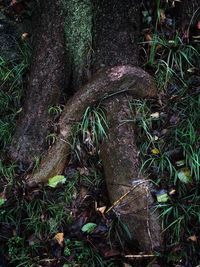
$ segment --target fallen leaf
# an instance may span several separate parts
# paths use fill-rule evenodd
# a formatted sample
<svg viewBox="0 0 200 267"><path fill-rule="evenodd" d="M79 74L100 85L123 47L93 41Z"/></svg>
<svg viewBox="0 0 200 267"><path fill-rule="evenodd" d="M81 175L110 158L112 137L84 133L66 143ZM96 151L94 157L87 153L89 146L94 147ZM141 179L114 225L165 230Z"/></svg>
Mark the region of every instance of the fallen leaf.
<svg viewBox="0 0 200 267"><path fill-rule="evenodd" d="M192 181L192 177L191 172L188 168L184 168L180 170L177 175L178 175L179 180L182 182L188 184L186 183L191 183Z"/></svg>
<svg viewBox="0 0 200 267"><path fill-rule="evenodd" d="M193 235L189 237L188 238L187 240L189 241L190 240L194 242L197 242L197 238L196 235Z"/></svg>
<svg viewBox="0 0 200 267"><path fill-rule="evenodd" d="M200 19L197 23L197 29L200 30Z"/></svg>
<svg viewBox="0 0 200 267"><path fill-rule="evenodd" d="M160 116L159 112L154 112L156 113L152 113L150 116L151 118L158 119Z"/></svg>
<svg viewBox="0 0 200 267"><path fill-rule="evenodd" d="M5 202L6 200L2 197L0 197L0 206L2 206Z"/></svg>
<svg viewBox="0 0 200 267"><path fill-rule="evenodd" d="M175 189L171 189L169 193L169 195L173 195L177 192L176 191Z"/></svg>
<svg viewBox="0 0 200 267"><path fill-rule="evenodd" d="M155 135L153 138L154 141L156 141L160 138L159 137Z"/></svg>
<svg viewBox="0 0 200 267"><path fill-rule="evenodd" d="M180 161L176 161L175 163L177 167L180 167L185 165L185 160L178 160Z"/></svg>
<svg viewBox="0 0 200 267"><path fill-rule="evenodd" d="M149 42L152 41L152 36L150 34L146 34L145 36L145 40Z"/></svg>
<svg viewBox="0 0 200 267"><path fill-rule="evenodd" d="M66 177L62 175L57 175L53 177L48 180L48 185L53 188L55 188L59 183L63 183L61 184L65 183L66 179Z"/></svg>
<svg viewBox="0 0 200 267"><path fill-rule="evenodd" d="M107 207L105 206L103 206L96 209L96 210L100 212L101 214L105 214L104 213Z"/></svg>
<svg viewBox="0 0 200 267"><path fill-rule="evenodd" d="M158 202L161 203L167 202L169 199L169 197L166 190L162 189L156 193L156 197Z"/></svg>
<svg viewBox="0 0 200 267"><path fill-rule="evenodd" d="M97 224L93 223L88 223L86 224L81 228L82 232L85 232L89 234L90 233L92 233L97 226Z"/></svg>
<svg viewBox="0 0 200 267"><path fill-rule="evenodd" d="M160 9L160 22L163 23L164 22L166 18L165 13L163 9Z"/></svg>
<svg viewBox="0 0 200 267"><path fill-rule="evenodd" d="M81 176L82 175L89 175L89 170L85 167L81 168L77 168Z"/></svg>
<svg viewBox="0 0 200 267"><path fill-rule="evenodd" d="M21 39L24 40L28 38L29 34L26 32L21 35Z"/></svg>
<svg viewBox="0 0 200 267"><path fill-rule="evenodd" d="M57 233L54 237L54 240L56 240L58 244L62 247L63 246L64 238L64 234L62 231L61 233Z"/></svg>
<svg viewBox="0 0 200 267"><path fill-rule="evenodd" d="M154 155L158 155L160 153L159 149L155 148L154 147L151 151L152 154Z"/></svg>

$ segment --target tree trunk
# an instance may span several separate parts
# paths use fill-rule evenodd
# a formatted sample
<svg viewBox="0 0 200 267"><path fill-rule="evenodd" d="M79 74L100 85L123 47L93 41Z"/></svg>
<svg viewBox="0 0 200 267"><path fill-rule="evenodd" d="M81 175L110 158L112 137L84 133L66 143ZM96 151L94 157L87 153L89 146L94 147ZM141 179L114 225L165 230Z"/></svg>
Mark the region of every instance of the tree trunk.
<svg viewBox="0 0 200 267"><path fill-rule="evenodd" d="M33 58L29 75L29 80L25 95L23 110L18 121L16 133L15 133L10 150L10 154L13 159L28 163L32 162L35 157L39 157L44 150L46 143L46 138L52 120L48 112L49 107L58 104L61 93L65 85L65 80L68 75L65 71L65 57L64 38L63 17L61 13L61 0L53 0L49 1L40 1L40 6L39 10L41 10L37 16L35 33L34 37Z"/></svg>
<svg viewBox="0 0 200 267"><path fill-rule="evenodd" d="M93 72L101 68L109 66L123 65L127 65L127 64L135 66L138 64L138 49L137 51L138 34L140 26L140 15L139 10L140 1L127 0L123 1L116 0L110 1L112 0L93 0L94 15L93 38L94 61Z"/></svg>
<svg viewBox="0 0 200 267"><path fill-rule="evenodd" d="M92 2L94 12L93 19L93 55L92 70L94 74L89 82L83 87L67 102L59 123L60 133L56 142L48 152L37 172L27 178L29 183L45 182L53 176L63 172L70 150L70 137L73 124L80 121L83 113L87 106L94 105L97 101L105 102L110 126L108 132L109 140L102 145L101 155L105 169L105 177L111 202L115 207L115 201L126 195L123 201L115 208L122 221L128 225L133 239L137 239L142 250L150 250L161 245L161 228L155 212L153 216L151 208L153 201L151 194L151 186L145 178L139 176L138 153L135 143L135 132L132 126L125 124L121 127L121 120L124 120L129 112L129 103L123 94L129 94L136 98L156 97L156 90L153 80L149 75L139 68L134 67L138 62L137 43L140 22L139 17L139 1L128 0L122 1L101 0ZM30 84L28 89L29 98L25 104L25 113L21 120L24 132L18 131L14 139L13 154L15 158L26 160L31 158L31 152L40 153L44 143L44 134L49 124L47 107L53 100L58 98L57 88L61 87L64 75L64 65L62 60L64 48L61 44L62 31L55 25L61 25L59 13L56 13L54 19L57 23L51 22L52 12L58 12L53 9L60 6L56 3L45 3L43 15L48 12L48 16L41 22L46 23L48 18L50 24L44 32L49 43L42 37L32 66ZM56 45L51 45L50 28L55 26L54 38L57 37ZM32 101L36 104L37 112L31 113ZM48 47L55 57L49 60ZM131 187L140 181L135 190ZM19 150L15 149L19 141ZM46 50L38 50L45 46ZM69 55L72 59L75 55ZM44 60L46 64L42 65ZM50 10L47 12L48 6Z"/></svg>

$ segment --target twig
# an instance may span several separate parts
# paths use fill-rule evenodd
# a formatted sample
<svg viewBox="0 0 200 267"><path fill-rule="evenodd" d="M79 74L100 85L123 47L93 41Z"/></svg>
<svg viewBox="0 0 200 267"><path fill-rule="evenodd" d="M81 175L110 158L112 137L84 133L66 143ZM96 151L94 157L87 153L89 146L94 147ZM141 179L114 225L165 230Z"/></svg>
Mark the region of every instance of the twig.
<svg viewBox="0 0 200 267"><path fill-rule="evenodd" d="M144 183L149 182L149 180L143 180L145 181L141 181L136 184L137 185L132 186L130 190L123 195L117 200L113 203L113 205L105 212L107 213L120 203L127 195L140 185Z"/></svg>
<svg viewBox="0 0 200 267"><path fill-rule="evenodd" d="M144 254L142 255L139 254L135 255L126 255L123 257L128 258L130 259L131 258L143 258L152 257L156 257L156 255L152 254Z"/></svg>

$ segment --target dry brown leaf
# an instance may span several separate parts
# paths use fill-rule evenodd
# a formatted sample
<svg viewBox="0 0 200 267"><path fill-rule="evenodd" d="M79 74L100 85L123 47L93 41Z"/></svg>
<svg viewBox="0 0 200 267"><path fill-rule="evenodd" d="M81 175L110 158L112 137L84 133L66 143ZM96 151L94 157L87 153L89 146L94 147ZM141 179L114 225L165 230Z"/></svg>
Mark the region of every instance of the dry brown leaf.
<svg viewBox="0 0 200 267"><path fill-rule="evenodd" d="M56 240L58 244L62 247L63 246L64 238L64 234L62 231L61 233L57 233L54 237L54 240Z"/></svg>
<svg viewBox="0 0 200 267"><path fill-rule="evenodd" d="M173 195L177 192L176 191L175 189L171 189L169 193L169 195Z"/></svg>
<svg viewBox="0 0 200 267"><path fill-rule="evenodd" d="M166 18L165 13L163 9L160 9L160 20L162 24L164 22Z"/></svg>
<svg viewBox="0 0 200 267"><path fill-rule="evenodd" d="M197 238L196 235L193 235L191 236L186 240L190 241L188 240L195 242L197 242Z"/></svg>
<svg viewBox="0 0 200 267"><path fill-rule="evenodd" d="M24 40L28 38L29 34L29 33L26 32L22 34L21 39Z"/></svg>
<svg viewBox="0 0 200 267"><path fill-rule="evenodd" d="M96 210L100 212L101 214L105 214L104 213L107 207L105 206L103 206L96 209Z"/></svg>
<svg viewBox="0 0 200 267"><path fill-rule="evenodd" d="M145 40L149 42L150 41L152 41L152 36L150 34L146 34L145 36Z"/></svg>

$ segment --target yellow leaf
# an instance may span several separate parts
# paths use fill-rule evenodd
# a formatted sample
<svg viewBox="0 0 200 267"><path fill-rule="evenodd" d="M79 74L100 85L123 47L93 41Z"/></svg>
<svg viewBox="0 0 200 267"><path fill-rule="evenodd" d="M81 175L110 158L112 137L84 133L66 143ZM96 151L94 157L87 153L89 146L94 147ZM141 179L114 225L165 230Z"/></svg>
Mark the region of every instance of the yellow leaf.
<svg viewBox="0 0 200 267"><path fill-rule="evenodd" d="M157 155L160 153L159 149L155 148L154 147L151 151L152 154Z"/></svg>
<svg viewBox="0 0 200 267"><path fill-rule="evenodd" d="M56 240L60 246L63 246L64 237L64 233L62 231L61 233L57 233L54 237L54 240Z"/></svg>

